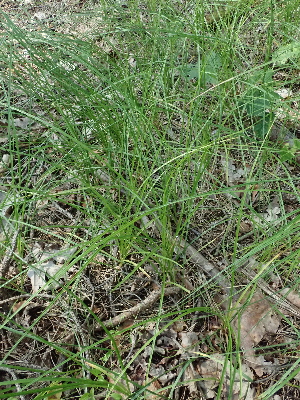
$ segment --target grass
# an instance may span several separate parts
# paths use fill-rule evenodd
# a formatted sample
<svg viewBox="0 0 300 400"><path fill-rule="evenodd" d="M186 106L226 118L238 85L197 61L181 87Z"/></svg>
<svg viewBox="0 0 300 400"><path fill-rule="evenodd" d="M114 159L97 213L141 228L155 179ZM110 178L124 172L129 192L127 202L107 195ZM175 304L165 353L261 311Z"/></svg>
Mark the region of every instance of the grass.
<svg viewBox="0 0 300 400"><path fill-rule="evenodd" d="M1 185L10 206L2 216L13 228L4 223L1 252L9 251L12 231L19 229L16 248L11 258L12 271L2 280L3 299L19 295L26 295L1 307L1 330L10 343L2 350L3 391L0 398L48 399L53 398L122 399L171 398L191 398L188 370L197 357L179 358L179 364L167 364L176 376L163 385L153 375L152 367L158 364L157 343L175 322L198 334L198 359L210 360L219 352L226 358L214 399L222 399L228 364L231 369L230 392L233 396L236 375L243 386L243 356L241 344L233 328L232 313L219 307L213 297L219 290L214 279L202 276L199 268L176 249L176 237L183 238L214 264L226 267L223 272L247 304L256 288L256 282L243 282L238 268L251 257L267 267L262 273L267 282L280 281L279 286L299 289L299 167L296 158L299 147L296 140L293 149L268 139L274 124L287 127L290 133L299 126L297 77L300 51L297 47L284 63L276 59L276 50L299 39L299 31L293 22L298 10L297 1L236 0L224 2L149 2L144 6L135 1L122 4L103 1L92 9L73 16L76 25L82 20L88 30L80 34L24 29L2 13L1 60L1 118L4 138L0 150L10 158L1 171ZM291 317L285 317L280 329L287 331L284 340L260 342L259 352L292 365L287 372L257 388L260 399L267 399L275 393L297 396L297 385L292 379L299 369L295 356L300 334ZM94 331L102 322L141 301L154 289L172 286L183 288L178 298L163 297L151 308L119 328ZM44 262L33 256L33 249L38 249L50 259L63 247L75 249L55 277L48 277L48 298L41 286L29 297L33 287L27 276L28 269L41 270ZM281 214L272 219L266 209L275 198ZM293 91L292 95L283 100L275 91L284 87ZM132 378L142 360L144 371L142 380ZM180 273L194 284L193 290L177 277ZM158 234L150 220L160 221L163 227ZM126 360L132 345L133 355ZM29 118L22 126L21 118Z"/></svg>

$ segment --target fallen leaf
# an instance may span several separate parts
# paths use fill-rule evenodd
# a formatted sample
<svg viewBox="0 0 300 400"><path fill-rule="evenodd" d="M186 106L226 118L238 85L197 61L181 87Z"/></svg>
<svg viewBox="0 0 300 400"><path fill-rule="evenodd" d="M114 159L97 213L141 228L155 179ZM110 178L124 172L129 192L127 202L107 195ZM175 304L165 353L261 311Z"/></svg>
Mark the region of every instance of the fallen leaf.
<svg viewBox="0 0 300 400"><path fill-rule="evenodd" d="M39 11L37 12L32 16L35 18L40 21L47 18L47 14L45 12Z"/></svg>
<svg viewBox="0 0 300 400"><path fill-rule="evenodd" d="M290 288L285 288L281 290L281 295L282 295L293 304L297 307L300 308L300 293Z"/></svg>
<svg viewBox="0 0 300 400"><path fill-rule="evenodd" d="M255 354L255 347L264 337L268 333L275 334L279 328L280 322L279 317L273 312L271 303L267 300L261 291L257 290L253 295L249 303L244 310L242 309L241 314L234 319L233 324L239 342L244 352L244 359L248 366L250 366L254 369L258 376L262 376L266 371L266 367L270 365L261 358L257 358Z"/></svg>
<svg viewBox="0 0 300 400"><path fill-rule="evenodd" d="M198 398L200 397L201 389L201 385L200 383L202 379L200 375L196 372L192 364L189 364L184 370L182 379L189 391L189 398Z"/></svg>
<svg viewBox="0 0 300 400"><path fill-rule="evenodd" d="M66 272L63 267L65 265L65 261L76 251L76 247L57 250L50 249L42 250L36 243L32 252L35 257L38 261L36 264L32 265L29 269L27 274L31 281L32 287L32 292L35 293L41 288L43 288L43 290L56 289L62 285L66 275ZM51 278L48 281L47 278Z"/></svg>
<svg viewBox="0 0 300 400"><path fill-rule="evenodd" d="M278 199L276 196L271 203L268 206L265 213L259 213L258 215L253 218L259 225L264 226L266 221L267 222L273 222L279 219L279 216L281 212L281 210L278 203Z"/></svg>
<svg viewBox="0 0 300 400"><path fill-rule="evenodd" d="M149 400L160 400L166 396L168 395L169 389L163 390L162 392L160 383L156 380L148 384L145 392L143 398ZM157 395L156 393L159 389L159 393Z"/></svg>
<svg viewBox="0 0 300 400"><path fill-rule="evenodd" d="M181 358L184 359L188 359L197 357L197 354L199 350L199 340L198 335L194 332L181 332L177 335L181 338L181 344L182 348L178 351L179 355L181 353L182 354Z"/></svg>
<svg viewBox="0 0 300 400"><path fill-rule="evenodd" d="M285 99L292 96L293 94L292 90L290 89L284 88L284 87L282 88L274 91L278 94L284 99Z"/></svg>
<svg viewBox="0 0 300 400"><path fill-rule="evenodd" d="M252 229L252 225L250 221L246 220L247 221L241 221L240 224L240 231L242 234L250 232Z"/></svg>
<svg viewBox="0 0 300 400"><path fill-rule="evenodd" d="M19 118L15 118L14 121L14 126L23 129L29 128L28 127L32 122L33 124L33 120L27 117L23 117Z"/></svg>
<svg viewBox="0 0 300 400"><path fill-rule="evenodd" d="M12 310L14 313L20 309L23 305L25 303L26 303L26 300L18 302L17 302L13 304L12 309ZM28 302L30 303L27 303L28 304L32 304L32 302Z"/></svg>
<svg viewBox="0 0 300 400"><path fill-rule="evenodd" d="M222 155L221 158L221 164L226 175L226 177L228 184L232 186L233 185L241 181L244 176L245 176L247 171L246 171L242 168L237 168L231 159Z"/></svg>
<svg viewBox="0 0 300 400"><path fill-rule="evenodd" d="M220 354L213 354L215 355L199 365L199 372L203 378L201 382L201 386L206 392L206 398L216 398L216 390L222 381L222 391L227 399L228 398L230 385L232 385L232 392L233 396L232 399L236 399L253 400L255 395L255 389L250 387L250 385L253 379L253 374L248 365L242 364L239 369L234 369L229 360L226 361L225 355ZM232 375L235 370L235 380ZM226 367L224 372L224 366L226 362Z"/></svg>
<svg viewBox="0 0 300 400"><path fill-rule="evenodd" d="M154 378L159 378L159 377L164 375L165 374L165 370L163 366L161 365L156 365L158 366L152 365L149 371L149 374Z"/></svg>

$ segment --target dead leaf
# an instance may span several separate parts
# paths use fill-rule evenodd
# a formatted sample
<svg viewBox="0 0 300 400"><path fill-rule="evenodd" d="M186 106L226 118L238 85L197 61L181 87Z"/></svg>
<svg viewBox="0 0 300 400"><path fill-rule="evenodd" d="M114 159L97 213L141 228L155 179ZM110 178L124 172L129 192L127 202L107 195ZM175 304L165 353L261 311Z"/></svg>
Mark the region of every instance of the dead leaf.
<svg viewBox="0 0 300 400"><path fill-rule="evenodd" d="M281 212L281 210L279 206L278 199L276 196L271 203L268 206L265 213L260 213L256 216L254 216L254 221L256 221L260 226L264 226L266 221L267 222L274 222L279 219L279 216Z"/></svg>
<svg viewBox="0 0 300 400"><path fill-rule="evenodd" d="M246 363L254 369L258 376L262 376L266 372L266 368L269 364L262 359L256 358L254 347L262 340L266 333L270 333L275 334L279 328L280 322L279 317L273 312L271 303L267 300L261 291L257 290L252 297L249 305L247 305L245 309L241 311L241 314L234 319L233 323L239 343L244 351L244 358Z"/></svg>
<svg viewBox="0 0 300 400"><path fill-rule="evenodd" d="M224 354L214 354L214 356L200 364L199 371L203 378L201 382L201 386L206 392L206 397L208 398L213 397L214 399L216 394L214 389L217 389L223 376L222 387L222 393L224 393L226 398L226 394L233 380L232 390L233 394L233 399L253 400L255 395L255 389L250 387L250 385L253 379L253 373L247 365L243 364L241 365L240 369L234 370L229 360L226 361ZM235 378L232 377L233 371L235 371ZM226 362L226 368L224 374L224 366Z"/></svg>
<svg viewBox="0 0 300 400"><path fill-rule="evenodd" d="M76 69L76 65L64 60L65 61L61 60L60 60L57 65L61 68L68 72L70 72Z"/></svg>
<svg viewBox="0 0 300 400"><path fill-rule="evenodd" d="M254 202L256 198L258 193L259 193L258 188L259 190L259 185L257 184L252 186L252 190L251 194L252 202Z"/></svg>
<svg viewBox="0 0 300 400"><path fill-rule="evenodd" d="M160 383L156 380L154 381L153 381L148 385L144 395L144 399L151 400L160 400L166 396L168 395L169 389L168 389L161 391L161 387ZM156 392L160 389L159 394L156 394Z"/></svg>
<svg viewBox="0 0 300 400"><path fill-rule="evenodd" d="M36 242L34 249L31 251L37 260L37 263L31 266L28 271L27 274L31 281L32 287L32 292L35 293L41 288L44 290L55 289L59 288L63 283L63 279L65 279L66 273L63 268L65 261L76 251L76 247L57 250L58 249L48 249L42 250ZM48 281L46 277L51 278L55 278Z"/></svg>
<svg viewBox="0 0 300 400"><path fill-rule="evenodd" d="M196 358L199 350L199 340L198 335L194 332L181 332L177 335L181 338L181 344L182 348L178 351L179 355L181 352L181 358L184 359Z"/></svg>
<svg viewBox="0 0 300 400"><path fill-rule="evenodd" d="M246 221L241 221L240 224L240 233L247 233L251 231L252 229L252 225L250 221L248 220Z"/></svg>
<svg viewBox="0 0 300 400"><path fill-rule="evenodd" d="M12 309L14 313L20 309L23 305L25 303L26 303L26 300L18 302L17 302L13 304ZM28 304L33 304L32 302L28 302L27 304L30 305Z"/></svg>
<svg viewBox="0 0 300 400"><path fill-rule="evenodd" d="M245 176L247 172L242 168L237 168L233 162L233 160L229 158L222 154L221 159L221 164L226 175L226 179L229 185L231 186L235 184L240 182Z"/></svg>
<svg viewBox="0 0 300 400"><path fill-rule="evenodd" d="M3 154L2 159L2 161L0 161L0 173L2 173L7 170L10 164L10 155L8 154Z"/></svg>
<svg viewBox="0 0 300 400"><path fill-rule="evenodd" d="M300 294L294 290L290 288L285 288L281 290L281 295L282 295L293 304L297 307L300 308Z"/></svg>
<svg viewBox="0 0 300 400"><path fill-rule="evenodd" d="M33 120L27 117L23 117L19 118L15 118L14 121L14 126L23 129L29 128L28 127L32 122L33 124Z"/></svg>
<svg viewBox="0 0 300 400"><path fill-rule="evenodd" d="M164 375L165 374L165 370L163 366L161 365L154 365L150 367L149 374L154 378L159 378L159 377Z"/></svg>
<svg viewBox="0 0 300 400"><path fill-rule="evenodd" d="M178 333L183 331L183 330L186 326L186 325L185 321L181 320L178 320L174 322L171 327L173 331L174 331Z"/></svg>
<svg viewBox="0 0 300 400"><path fill-rule="evenodd" d="M35 18L40 21L47 18L47 16L45 12L39 11L37 12L32 16Z"/></svg>
<svg viewBox="0 0 300 400"><path fill-rule="evenodd" d="M129 66L134 69L136 68L136 59L132 56L130 56L128 60Z"/></svg>
<svg viewBox="0 0 300 400"><path fill-rule="evenodd" d="M253 400L255 395L255 389L250 387L250 385L253 379L253 374L248 365L242 364L239 369L235 370L228 359L227 362L225 356L221 354L213 354L215 355L199 365L199 372L203 378L201 382L201 386L206 392L206 398L215 398L216 394L215 390L216 390L222 380L222 391L225 395L225 399L229 395L228 391L231 384L232 386L233 399ZM233 371L235 371L235 379L232 378ZM226 363L225 373L223 372L225 363Z"/></svg>
<svg viewBox="0 0 300 400"><path fill-rule="evenodd" d="M199 396L201 392L201 385L200 383L202 379L200 375L196 372L192 364L190 364L184 369L183 376L183 382L187 382L185 384L187 387L189 391L189 397L192 398L199 398Z"/></svg>
<svg viewBox="0 0 300 400"><path fill-rule="evenodd" d="M275 91L278 95L284 99L285 99L292 96L293 94L292 90L290 89L284 88L283 86L283 88L275 90Z"/></svg>

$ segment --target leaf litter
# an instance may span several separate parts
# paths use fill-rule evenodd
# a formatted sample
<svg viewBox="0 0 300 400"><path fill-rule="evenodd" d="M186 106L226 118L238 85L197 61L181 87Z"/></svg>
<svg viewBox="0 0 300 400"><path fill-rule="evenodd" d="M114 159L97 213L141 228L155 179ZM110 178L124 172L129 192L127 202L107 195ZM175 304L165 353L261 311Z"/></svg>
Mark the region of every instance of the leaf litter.
<svg viewBox="0 0 300 400"><path fill-rule="evenodd" d="M35 243L31 251L32 257L36 259L36 264L30 264L27 274L31 281L32 287L32 293L38 292L40 288L47 291L48 290L57 289L64 284L67 276L67 272L64 268L65 263L76 252L76 247L70 248L55 249L47 248L42 249L38 243Z"/></svg>
<svg viewBox="0 0 300 400"><path fill-rule="evenodd" d="M244 354L244 360L246 364L254 370L260 378L265 373L269 373L267 366L273 364L265 361L263 356L256 356L255 346L268 334L273 334L275 335L280 325L280 318L274 311L271 303L267 300L262 292L257 289L256 290L250 300L247 300L247 305L245 309L241 308L241 315L238 315L233 321L233 326L242 350ZM243 306L238 303L234 306Z"/></svg>

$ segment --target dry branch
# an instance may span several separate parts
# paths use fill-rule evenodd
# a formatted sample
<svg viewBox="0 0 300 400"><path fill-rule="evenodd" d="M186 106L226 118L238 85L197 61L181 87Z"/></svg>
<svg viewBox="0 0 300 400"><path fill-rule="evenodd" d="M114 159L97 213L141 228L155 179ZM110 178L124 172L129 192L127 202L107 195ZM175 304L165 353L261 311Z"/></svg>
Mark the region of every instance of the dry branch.
<svg viewBox="0 0 300 400"><path fill-rule="evenodd" d="M17 241L19 233L19 232L18 228L13 235L11 241L10 247L7 247L4 257L0 265L0 278L5 278L6 275L9 269L9 263L14 252L16 248Z"/></svg>
<svg viewBox="0 0 300 400"><path fill-rule="evenodd" d="M126 320L131 318L139 314L149 308L158 300L161 295L168 296L173 295L177 293L181 290L179 287L168 287L164 290L156 290L150 293L151 294L142 301L136 305L129 309L124 311L120 314L115 317L108 320L102 322L102 324L96 327L94 331L100 331L104 328L111 328L115 327L119 325Z"/></svg>

